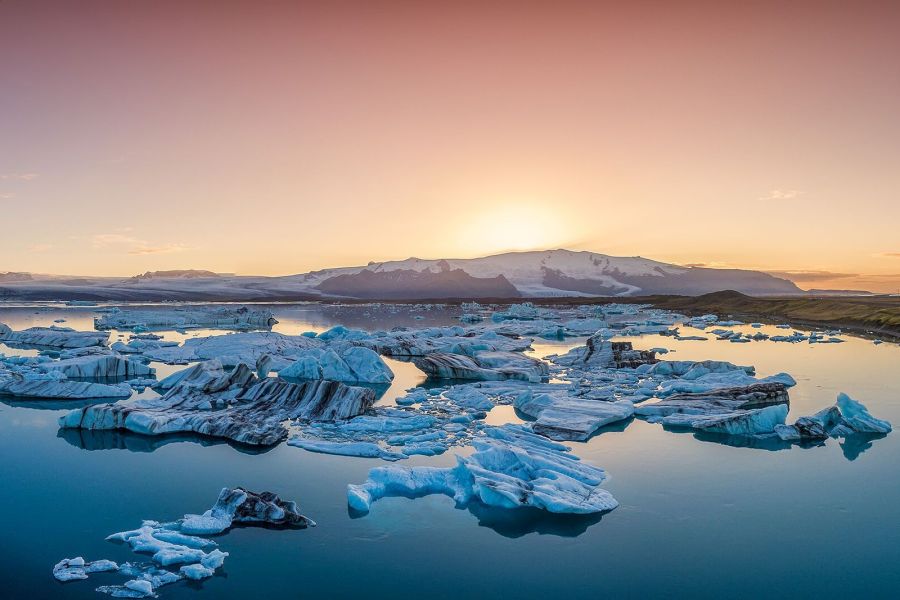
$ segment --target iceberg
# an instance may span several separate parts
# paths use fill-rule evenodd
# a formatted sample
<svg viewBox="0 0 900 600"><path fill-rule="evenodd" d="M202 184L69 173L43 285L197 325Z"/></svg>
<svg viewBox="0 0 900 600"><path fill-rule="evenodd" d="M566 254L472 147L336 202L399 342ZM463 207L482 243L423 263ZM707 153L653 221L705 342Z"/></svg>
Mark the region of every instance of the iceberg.
<svg viewBox="0 0 900 600"><path fill-rule="evenodd" d="M270 446L283 441L288 435L283 422L293 419L330 421L349 418L363 413L374 404L375 392L368 388L347 386L339 382L319 380L296 384L277 378L258 379L246 365L240 365L232 371L216 376L216 363L199 368L184 376L164 396L157 398L142 398L126 403L86 406L59 418L60 427L95 430L122 429L146 435L158 435L170 433L193 433L228 439L239 443L258 446Z"/></svg>
<svg viewBox="0 0 900 600"><path fill-rule="evenodd" d="M631 342L612 342L605 340L603 334L597 334L587 339L585 346L576 348L558 359L558 364L571 365L584 365L596 368L634 368L646 364L654 364L658 362L654 351L634 350Z"/></svg>
<svg viewBox="0 0 900 600"><path fill-rule="evenodd" d="M793 425L782 425L775 430L780 439L787 441L804 441L821 440L830 437L844 437L860 434L886 434L892 432L892 425L887 421L875 418L862 403L854 400L844 393L840 393L835 404L810 416L799 417Z"/></svg>
<svg viewBox="0 0 900 600"><path fill-rule="evenodd" d="M296 503L291 501L284 501L275 494L270 492L256 493L239 487L232 489L223 487L214 506L201 515L186 514L181 523L180 532L192 535L209 535L223 532L236 523L262 523L272 526L281 527L304 528L316 525L313 521L301 514Z"/></svg>
<svg viewBox="0 0 900 600"><path fill-rule="evenodd" d="M168 330L198 328L233 329L255 329L268 328L277 323L271 310L249 308L245 306L231 307L206 306L199 308L118 309L95 318L95 328L99 330L116 329L130 329L141 327L156 330Z"/></svg>
<svg viewBox="0 0 900 600"><path fill-rule="evenodd" d="M101 378L117 378L122 377L133 378L150 376L156 373L154 369L142 363L114 355L88 355L65 359L44 364L40 367L46 372L56 372L64 374L68 378L94 379Z"/></svg>
<svg viewBox="0 0 900 600"><path fill-rule="evenodd" d="M256 493L239 487L234 489L223 488L214 506L201 515L185 515L183 519L171 522L144 521L138 529L108 535L107 540L125 543L136 553L151 554L151 562L117 564L108 560L89 562L80 557L60 561L53 568L54 577L61 581L87 579L89 574L104 571L117 571L129 579L120 585L100 586L96 591L120 598L136 598L155 597L159 588L185 579L200 580L212 576L224 563L229 554L218 549L216 541L198 536L223 533L236 523L281 528L303 528L315 526L315 522L301 514L295 502L281 500L276 494L269 492ZM177 572L169 569L173 567L178 567Z"/></svg>
<svg viewBox="0 0 900 600"><path fill-rule="evenodd" d="M65 582L67 581L87 579L89 574L99 572L115 571L119 569L118 563L108 560L100 560L89 562L85 561L83 557L75 557L77 558L64 559L55 565L52 572L54 577L59 581Z"/></svg>
<svg viewBox="0 0 900 600"><path fill-rule="evenodd" d="M634 404L629 401L606 401L572 396L565 390L558 393L550 393L534 394L529 389L516 397L513 405L516 409L537 420L532 426L534 432L554 440L584 441L603 426L630 418L635 414Z"/></svg>
<svg viewBox="0 0 900 600"><path fill-rule="evenodd" d="M100 399L110 399L127 398L131 396L132 390L128 384L121 384L111 385L99 383L75 381L54 377L50 374L43 376L30 373L22 374L14 373L8 378L0 379L0 395L7 395L19 398L30 398L51 400Z"/></svg>
<svg viewBox="0 0 900 600"><path fill-rule="evenodd" d="M414 364L429 376L435 378L479 380L489 381L510 379L535 382L548 378L549 370L544 362L519 353L507 352L481 352L473 356L435 352L422 357L413 358Z"/></svg>
<svg viewBox="0 0 900 600"><path fill-rule="evenodd" d="M788 404L776 404L764 408L744 410L707 415L699 415L687 413L677 413L663 418L662 423L669 426L686 427L711 433L718 433L736 436L757 436L775 433L777 427L783 425L788 413Z"/></svg>
<svg viewBox="0 0 900 600"><path fill-rule="evenodd" d="M343 344L323 349L316 348L300 352L283 358L284 364L275 368L279 376L300 379L323 379L355 383L388 384L393 380L394 374L381 357L369 348ZM265 376L276 361L271 355L265 355L256 364L260 376Z"/></svg>
<svg viewBox="0 0 900 600"><path fill-rule="evenodd" d="M55 348L81 348L93 346L106 346L109 339L109 333L75 331L71 328L52 326L54 327L34 327L20 331L13 331L7 326L0 324L0 341L8 345L41 346Z"/></svg>
<svg viewBox="0 0 900 600"><path fill-rule="evenodd" d="M472 441L476 452L468 457L457 456L457 466L449 468L388 466L372 469L365 484L348 486L348 504L354 510L368 512L373 502L386 496L443 494L453 497L459 507L474 502L502 508L532 507L555 513L589 514L613 510L618 504L612 495L598 486L607 478L602 469L583 463L564 446L550 441L520 424L484 428L484 435Z"/></svg>
<svg viewBox="0 0 900 600"><path fill-rule="evenodd" d="M288 445L298 447L308 451L327 454L365 458L378 458L389 461L394 461L407 458L407 454L390 451L372 442L346 442L308 439L301 437L293 437L288 440Z"/></svg>
<svg viewBox="0 0 900 600"><path fill-rule="evenodd" d="M715 389L708 392L675 394L656 402L648 402L636 407L635 413L647 417L669 417L673 415L706 416L728 415L737 411L764 408L773 405L785 404L789 401L786 384L777 382L759 382L747 386Z"/></svg>
<svg viewBox="0 0 900 600"><path fill-rule="evenodd" d="M303 336L289 336L274 332L243 332L216 336L192 338L185 341L183 345L175 347L166 346L148 349L144 352L144 356L153 360L173 364L183 364L188 362L218 359L225 367L234 367L240 364L255 365L264 355L287 356L313 348L320 348L323 342Z"/></svg>

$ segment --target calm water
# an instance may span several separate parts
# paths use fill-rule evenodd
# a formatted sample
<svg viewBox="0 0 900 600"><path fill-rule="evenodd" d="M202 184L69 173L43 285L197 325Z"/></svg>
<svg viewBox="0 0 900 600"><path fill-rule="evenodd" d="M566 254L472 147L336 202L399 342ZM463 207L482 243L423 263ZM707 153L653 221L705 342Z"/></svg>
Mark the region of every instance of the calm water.
<svg viewBox="0 0 900 600"><path fill-rule="evenodd" d="M897 597L900 586L900 432L872 442L870 448L829 440L824 448L779 450L734 447L637 421L572 445L580 456L606 469L611 476L605 486L622 505L604 517L555 517L541 514L456 509L446 496L382 499L365 518L351 518L346 509L346 483L363 481L378 461L314 454L282 445L262 454L247 454L226 444L117 435L59 437L56 422L65 407L0 404L0 533L0 578L5 598L102 598L93 587L123 580L120 575L94 575L87 581L59 585L49 573L53 564L65 556L135 560L129 549L104 541L107 534L137 527L143 519L167 520L209 508L224 485L274 491L297 502L320 526L304 531L235 528L217 541L231 555L216 576L200 583L181 583L160 589L161 598L346 597L586 597ZM786 370L799 381L791 391L791 418L831 405L840 390L867 404L874 415L900 425L900 347L847 337L847 343L827 345L677 341L655 335L633 340L641 348L661 346L677 351L669 359L723 359L756 366L760 376ZM453 315L438 311L409 314L365 309L283 305L275 307L279 331L294 334L338 324L373 329L455 323ZM17 329L65 318L74 329L92 329L92 308L0 307L0 320ZM382 401L423 380L412 365L391 362L399 377ZM443 457L412 459L401 464L449 465L453 463L452 451ZM563 351L578 341L539 344L535 354ZM491 418L501 422L511 416L499 408Z"/></svg>

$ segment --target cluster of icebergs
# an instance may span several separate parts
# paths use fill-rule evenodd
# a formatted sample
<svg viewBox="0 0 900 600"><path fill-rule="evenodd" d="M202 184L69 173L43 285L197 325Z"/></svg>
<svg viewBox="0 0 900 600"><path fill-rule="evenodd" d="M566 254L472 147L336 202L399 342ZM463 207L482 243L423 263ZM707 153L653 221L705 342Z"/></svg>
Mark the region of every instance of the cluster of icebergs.
<svg viewBox="0 0 900 600"><path fill-rule="evenodd" d="M96 591L120 598L153 598L160 587L184 580L201 580L213 576L222 565L229 554L218 549L218 543L206 536L221 534L237 523L285 528L303 528L315 526L314 522L301 514L295 502L284 501L271 492L256 493L240 488L223 488L213 508L200 515L187 514L181 519L171 522L144 521L138 529L112 534L105 539L129 545L134 552L151 555L149 562L129 562L121 564L105 559L86 561L83 557L65 558L53 567L53 577L62 582L88 579L91 574L102 572L116 572L128 578L121 584L99 586Z"/></svg>
<svg viewBox="0 0 900 600"><path fill-rule="evenodd" d="M618 506L616 500L601 487L607 475L600 468L579 460L563 442L582 442L612 426L625 427L635 418L700 434L746 440L775 440L786 445L890 432L890 424L872 416L863 405L841 394L835 406L787 425L789 390L796 383L786 372L760 379L753 368L728 362L660 360L665 348L641 349L613 338L657 334L693 339L679 334L677 324L695 327L724 340L745 341L780 337L737 333L728 328L741 324L709 315L690 319L641 305L609 305L548 309L522 303L502 310L473 304L462 306L462 326L403 328L372 332L338 326L324 332L289 335L269 331L271 312L235 309L169 311L161 317L149 310L108 312L98 319L97 327L130 328L137 333L108 347L108 335L52 327L15 332L0 326L0 340L52 349L34 357L0 357L0 393L24 398L102 398L119 401L80 407L59 418L62 431L125 431L144 436L195 435L263 448L283 442L313 452L382 460L393 464L373 468L364 483L348 485L348 504L354 511L367 512L375 501L385 496L445 494L461 506L506 509L524 507L555 513L601 514ZM141 529L119 535L122 541L157 544L152 565L116 567L133 580L108 592L115 595L152 593L159 585L187 577L208 577L224 559L207 542L172 537L213 533L226 519L216 509L201 517L187 517L174 525L147 523ZM376 391L395 377L383 357L410 361L429 377L429 386L410 389L390 406L376 405ZM560 338L589 335L583 346L540 360L526 354L535 337ZM142 329L200 327L262 330L192 338L179 345ZM58 564L59 577L77 578L112 567L108 562L71 559ZM405 466L400 462L412 456L436 456L464 446L452 467ZM512 406L525 423L495 426L485 422L489 412L498 405ZM187 365L183 369L157 382L151 362ZM153 392L130 399L133 390L152 385ZM176 571L168 569L178 557L191 557ZM810 333L805 341L828 341L832 338ZM173 550L162 542L186 547Z"/></svg>

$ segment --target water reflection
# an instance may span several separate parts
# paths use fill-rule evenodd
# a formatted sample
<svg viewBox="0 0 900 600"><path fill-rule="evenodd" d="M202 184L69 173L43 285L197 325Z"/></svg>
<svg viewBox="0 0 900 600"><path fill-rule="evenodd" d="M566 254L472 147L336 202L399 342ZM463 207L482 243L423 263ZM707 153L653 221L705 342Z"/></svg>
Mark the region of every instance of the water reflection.
<svg viewBox="0 0 900 600"><path fill-rule="evenodd" d="M18 400L13 397L0 395L0 403L13 407L56 411L83 408L87 406L110 403L110 398L79 399L75 400L41 399Z"/></svg>
<svg viewBox="0 0 900 600"><path fill-rule="evenodd" d="M794 449L812 449L825 447L827 440L823 439L784 441L774 435L764 437L744 436L698 431L689 428L672 426L663 424L663 429L671 433L682 434L686 433L691 434L698 441L723 445L736 448L743 448L761 450L773 452ZM839 445L845 458L849 461L853 461L873 446L872 441L886 437L886 434L872 434L858 433L839 439Z"/></svg>
<svg viewBox="0 0 900 600"><path fill-rule="evenodd" d="M489 506L477 500L464 504L455 506L456 510L466 510L477 519L478 526L489 529L506 538L514 539L533 534L573 538L584 534L589 528L598 523L610 511L588 514L558 514L531 507L503 508ZM401 492L392 492L390 497L381 500L382 503L393 498L402 498L413 500L434 494L424 493L420 494ZM347 514L352 520L368 517L370 513L357 511L348 507Z"/></svg>
<svg viewBox="0 0 900 600"><path fill-rule="evenodd" d="M204 436L200 434L170 434L147 436L124 430L94 430L75 428L60 428L57 433L57 437L63 439L71 445L87 451L104 450L125 450L141 453L151 453L164 446L179 443L191 443L206 447L226 445L245 455L259 455L271 451L275 446L262 447L245 445L229 440Z"/></svg>

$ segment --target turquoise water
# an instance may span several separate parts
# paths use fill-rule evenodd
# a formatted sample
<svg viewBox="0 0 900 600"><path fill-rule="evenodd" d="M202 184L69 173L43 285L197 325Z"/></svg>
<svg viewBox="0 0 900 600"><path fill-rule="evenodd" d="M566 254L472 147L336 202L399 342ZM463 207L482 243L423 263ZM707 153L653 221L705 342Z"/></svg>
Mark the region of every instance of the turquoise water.
<svg viewBox="0 0 900 600"><path fill-rule="evenodd" d="M621 506L600 518L455 508L450 497L384 498L365 517L353 518L346 509L346 483L361 482L380 461L314 454L283 445L259 454L199 439L153 439L117 434L59 437L55 420L70 406L0 403L0 533L0 577L5 598L102 598L95 586L120 581L122 576L99 574L86 581L60 584L51 577L51 567L64 556L134 560L131 550L103 540L109 533L137 527L143 519L169 520L210 507L224 485L271 491L293 500L320 526L295 532L239 527L217 539L230 556L215 577L199 583L180 583L160 589L160 598L431 597L693 597L698 598L813 597L896 597L900 584L900 432L872 441L868 447L829 440L824 448L778 450L736 447L636 420L571 446L578 455L606 469L611 478L605 485ZM785 370L799 381L791 391L791 419L831 404L840 390L865 403L874 415L900 425L900 347L847 337L847 343L822 345L761 343L685 342L648 335L633 341L641 348L661 346L676 350L669 359L723 359L756 366L761 376ZM455 323L453 315L437 310L416 315L363 309L288 305L275 307L279 332L319 331L337 323L373 329ZM0 307L0 320L18 329L63 318L75 329L91 329L91 308ZM382 401L423 380L412 365L391 363L399 379ZM452 452L442 457L412 459L401 464L452 465ZM535 354L564 351L578 340L540 344ZM490 419L516 418L502 406Z"/></svg>

